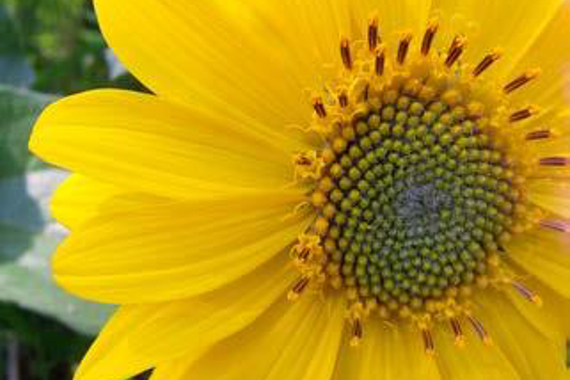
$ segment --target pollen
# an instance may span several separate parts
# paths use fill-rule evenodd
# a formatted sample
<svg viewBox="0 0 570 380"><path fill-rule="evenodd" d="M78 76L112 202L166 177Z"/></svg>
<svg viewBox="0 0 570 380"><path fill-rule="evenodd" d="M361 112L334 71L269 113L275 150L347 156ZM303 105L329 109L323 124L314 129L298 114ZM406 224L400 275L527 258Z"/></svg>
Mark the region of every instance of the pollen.
<svg viewBox="0 0 570 380"><path fill-rule="evenodd" d="M318 214L310 231L313 241L303 235L292 251L302 275L288 296L295 300L306 288L328 286L345 292L349 305L349 321L352 334L351 345L358 346L365 334L365 320L374 314L390 323L407 320L417 327L427 354L434 354L435 344L431 329L436 321L445 321L458 347L464 344L467 326L487 344L491 341L483 325L472 313L470 298L475 291L492 286L513 290L532 303L540 304L540 297L513 277L505 264L507 253L503 246L514 235L539 222L538 211L527 203L524 182L534 169L566 166L570 161L567 157L536 157L514 152L513 147L551 138L553 133L547 128L531 131L518 128L541 112L535 105L510 103L509 96L515 91L521 91L540 74L540 69L531 69L503 84L488 86L483 75L502 57L499 49L492 50L473 64L462 61L469 42L465 36L457 35L443 48L436 48L438 19L431 20L417 42L411 33L403 33L391 52L381 40L379 19L375 17L368 22L363 41L340 40L340 61L342 65L335 96L331 99L328 92L312 99L315 116L311 132L318 134L323 142L322 150L295 155L296 176L311 188L308 201ZM560 229L560 223L543 218L541 223Z"/></svg>

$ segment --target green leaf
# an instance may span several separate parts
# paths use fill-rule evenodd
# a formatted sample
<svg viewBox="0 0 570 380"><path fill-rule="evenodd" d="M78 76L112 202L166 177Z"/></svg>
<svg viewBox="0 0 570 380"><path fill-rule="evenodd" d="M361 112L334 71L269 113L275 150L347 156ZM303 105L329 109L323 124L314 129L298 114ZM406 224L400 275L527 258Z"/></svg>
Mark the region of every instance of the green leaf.
<svg viewBox="0 0 570 380"><path fill-rule="evenodd" d="M34 71L27 61L23 56L15 54L5 54L0 56L0 83L2 84L11 85L16 87L27 88L32 85L35 79Z"/></svg>
<svg viewBox="0 0 570 380"><path fill-rule="evenodd" d="M0 85L0 178L18 175L24 173L26 169L31 166L32 168L43 167L36 159L31 156L28 150L28 140L34 122L45 105L55 100L56 97L37 93L4 85Z"/></svg>
<svg viewBox="0 0 570 380"><path fill-rule="evenodd" d="M51 169L28 174L24 177L12 178L0 180L0 235L8 236L15 230L19 231L12 239L2 240L0 247L0 254L5 260L13 259L0 264L0 301L12 302L23 308L54 318L77 331L88 334L95 334L112 311L112 307L85 302L67 294L55 284L52 278L49 264L50 258L56 247L66 235L66 230L49 217L48 203L53 191L66 175L62 171Z"/></svg>

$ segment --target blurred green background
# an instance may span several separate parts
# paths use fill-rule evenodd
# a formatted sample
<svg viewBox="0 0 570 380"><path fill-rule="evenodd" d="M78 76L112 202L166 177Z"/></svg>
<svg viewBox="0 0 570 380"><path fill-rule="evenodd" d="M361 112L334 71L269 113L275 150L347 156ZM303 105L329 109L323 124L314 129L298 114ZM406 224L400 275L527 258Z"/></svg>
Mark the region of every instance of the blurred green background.
<svg viewBox="0 0 570 380"><path fill-rule="evenodd" d="M98 87L114 87L140 89L140 85L122 69L102 39L90 1L78 0L0 0L0 379L13 380L71 380L73 371L112 308L88 303L75 299L56 287L50 278L49 255L67 232L50 218L48 206L49 197L59 182L65 178L66 173L46 165L31 157L26 149L30 130L40 110L48 103L62 96Z"/></svg>

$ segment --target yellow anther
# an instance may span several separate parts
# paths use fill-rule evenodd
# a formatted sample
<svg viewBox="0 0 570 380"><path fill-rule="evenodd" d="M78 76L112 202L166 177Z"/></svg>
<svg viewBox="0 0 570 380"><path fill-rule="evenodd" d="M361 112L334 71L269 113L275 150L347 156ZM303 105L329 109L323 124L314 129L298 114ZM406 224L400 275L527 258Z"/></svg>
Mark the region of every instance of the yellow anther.
<svg viewBox="0 0 570 380"><path fill-rule="evenodd" d="M327 232L330 225L329 220L323 217L319 217L315 222L314 226L315 230L320 236L324 236Z"/></svg>
<svg viewBox="0 0 570 380"><path fill-rule="evenodd" d="M318 208L322 208L327 202L327 198L324 192L320 191L315 191L311 196L311 200L314 207Z"/></svg>
<svg viewBox="0 0 570 380"><path fill-rule="evenodd" d="M306 152L301 152L294 155L293 160L295 171L294 173L295 181L309 179L320 179L322 171L325 166L323 158L318 156L316 151L308 151Z"/></svg>

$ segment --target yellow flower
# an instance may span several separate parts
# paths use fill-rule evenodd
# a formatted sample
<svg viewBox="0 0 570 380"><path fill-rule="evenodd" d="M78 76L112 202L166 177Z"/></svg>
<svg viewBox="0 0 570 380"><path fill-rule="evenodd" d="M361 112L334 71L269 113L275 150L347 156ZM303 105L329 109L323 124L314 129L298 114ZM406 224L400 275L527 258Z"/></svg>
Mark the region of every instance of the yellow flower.
<svg viewBox="0 0 570 380"><path fill-rule="evenodd" d="M395 379L566 379L566 340L570 332L570 115L566 90L570 71L570 4L559 0L399 0L206 0L95 0L103 33L122 61L155 95L113 90L95 91L69 97L46 109L35 127L30 146L41 157L76 173L56 193L53 212L73 232L57 251L53 264L56 279L65 289L88 299L121 305L78 368L77 380L119 380L156 366L152 379L279 379L344 380Z"/></svg>

